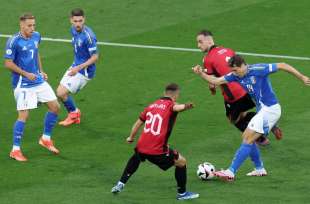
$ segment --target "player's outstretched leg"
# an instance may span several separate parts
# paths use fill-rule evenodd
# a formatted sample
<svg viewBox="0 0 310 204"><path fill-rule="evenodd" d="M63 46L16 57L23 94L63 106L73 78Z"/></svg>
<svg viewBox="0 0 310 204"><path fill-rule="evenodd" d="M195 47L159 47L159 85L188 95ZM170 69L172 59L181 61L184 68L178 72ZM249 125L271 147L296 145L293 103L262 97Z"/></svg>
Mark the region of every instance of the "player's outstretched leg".
<svg viewBox="0 0 310 204"><path fill-rule="evenodd" d="M177 182L177 184L178 190L177 188L178 193L176 199L179 200L185 200L194 199L199 197L199 194L197 193L186 191L187 173L186 163L186 159L182 156L179 153L179 157L175 162L175 178Z"/></svg>
<svg viewBox="0 0 310 204"><path fill-rule="evenodd" d="M243 134L243 142L235 154L234 158L230 166L227 170L223 170L215 172L215 176L216 176L225 181L233 181L235 178L235 174L242 164L247 158L251 153L253 148L257 148L255 149L258 150L256 145L253 145L254 142L259 136L260 138L261 134L247 128ZM259 152L255 152L258 157L254 160L258 163L261 163L258 165L262 165L262 163L259 157Z"/></svg>
<svg viewBox="0 0 310 204"><path fill-rule="evenodd" d="M139 166L141 161L140 160L138 153L135 153L128 161L126 166L120 179L117 183L111 190L112 193L115 194L120 193L123 189L125 185L131 176L135 173Z"/></svg>

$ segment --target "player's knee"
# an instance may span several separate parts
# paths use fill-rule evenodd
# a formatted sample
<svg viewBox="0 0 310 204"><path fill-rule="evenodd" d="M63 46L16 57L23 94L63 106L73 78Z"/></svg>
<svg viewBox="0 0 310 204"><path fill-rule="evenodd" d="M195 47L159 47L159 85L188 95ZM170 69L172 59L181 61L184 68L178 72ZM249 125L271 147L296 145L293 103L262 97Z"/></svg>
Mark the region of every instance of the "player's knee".
<svg viewBox="0 0 310 204"><path fill-rule="evenodd" d="M21 121L26 122L26 120L27 120L29 115L29 111L27 110L21 110L23 111L18 111L18 120Z"/></svg>
<svg viewBox="0 0 310 204"><path fill-rule="evenodd" d="M254 131L247 128L244 132L242 136L243 140L243 143L248 144L253 144L256 140L258 138L259 134Z"/></svg>
<svg viewBox="0 0 310 204"><path fill-rule="evenodd" d="M56 91L56 93L57 97L63 99L61 100L66 100L68 94L65 88L60 85L59 85Z"/></svg>
<svg viewBox="0 0 310 204"><path fill-rule="evenodd" d="M49 111L54 113L57 114L58 114L60 109L60 105L56 99L55 101L49 102L48 107Z"/></svg>
<svg viewBox="0 0 310 204"><path fill-rule="evenodd" d="M178 159L177 161L176 159L175 165L179 167L183 167L186 166L187 162L185 158L184 157L180 155Z"/></svg>

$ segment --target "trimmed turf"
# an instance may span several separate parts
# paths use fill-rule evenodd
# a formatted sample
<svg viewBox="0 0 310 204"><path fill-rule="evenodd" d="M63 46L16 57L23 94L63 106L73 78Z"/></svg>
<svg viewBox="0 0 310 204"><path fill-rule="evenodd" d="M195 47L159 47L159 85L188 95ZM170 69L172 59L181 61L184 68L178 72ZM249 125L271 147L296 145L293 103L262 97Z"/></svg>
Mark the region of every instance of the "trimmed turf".
<svg viewBox="0 0 310 204"><path fill-rule="evenodd" d="M0 68L0 106L0 203L115 203L175 203L175 185L173 168L167 172L162 172L156 167L147 163L143 164L126 186L125 190L118 196L111 195L110 190L119 177L127 160L132 153L133 146L125 143L131 127L143 107L161 95L163 87L170 81L178 82L182 88L180 102L193 101L196 105L196 109L180 114L170 140L171 145L179 150L188 160L188 189L200 193L202 197L190 203L307 203L309 199L309 132L310 109L309 105L310 89L305 87L293 77L285 73L277 73L271 77L273 85L283 109L280 125L285 134L283 141L278 142L271 136L272 145L262 150L263 160L270 176L259 178L248 178L244 176L252 167L249 160L241 168L235 183L228 184L217 181L201 182L195 176L197 164L208 160L218 168L227 167L240 143L240 133L228 123L225 117L222 99L219 93L214 97L210 96L206 83L191 73L190 66L201 63L202 53L197 53L118 47L100 46L101 57L96 77L74 98L83 113L82 125L66 128L57 126L54 132L54 139L61 152L60 156L53 156L38 145L38 139L42 130L45 107L32 111L26 126L22 147L25 154L30 160L26 163L19 163L8 158L12 140L12 127L16 118L15 103L10 85L9 71ZM32 11L37 17L37 29L44 36L58 38L70 38L68 16L72 8L82 6L86 11L87 23L96 33L99 41L104 41L195 48L195 35L202 28L207 27L214 31L216 42L239 51L302 56L310 56L308 47L310 27L308 25L310 3L305 0L294 2L288 0L252 1L242 0L230 1L202 0L192 1L178 0L160 1L109 0L77 1L21 1L14 0L1 3L3 18L0 19L0 34L12 34L18 30L17 17L24 11ZM42 41L40 51L45 71L49 74L49 82L55 89L66 69L72 61L72 49L70 44ZM310 76L309 61L303 61L250 57L245 57L249 63L286 61ZM6 39L0 37L0 46L4 48ZM59 118L65 117L65 112L63 107Z"/></svg>

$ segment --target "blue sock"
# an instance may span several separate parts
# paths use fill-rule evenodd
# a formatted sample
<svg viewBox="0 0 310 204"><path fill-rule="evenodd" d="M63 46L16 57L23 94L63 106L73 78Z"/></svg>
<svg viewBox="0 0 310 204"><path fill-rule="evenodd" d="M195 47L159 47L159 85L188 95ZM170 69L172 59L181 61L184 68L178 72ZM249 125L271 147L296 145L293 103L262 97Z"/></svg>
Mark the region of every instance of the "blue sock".
<svg viewBox="0 0 310 204"><path fill-rule="evenodd" d="M260 153L259 149L256 144L255 142L252 146L252 149L250 153L250 157L254 164L256 169L262 169L263 167L263 163L260 157Z"/></svg>
<svg viewBox="0 0 310 204"><path fill-rule="evenodd" d="M47 112L45 117L44 126L44 130L43 134L47 136L51 136L52 131L56 123L58 116L58 115L52 112Z"/></svg>
<svg viewBox="0 0 310 204"><path fill-rule="evenodd" d="M21 143L21 141L23 134L24 130L25 122L17 120L14 125L13 132L13 145L16 146L20 147Z"/></svg>
<svg viewBox="0 0 310 204"><path fill-rule="evenodd" d="M73 98L70 96L68 96L66 101L63 101L63 103L65 107L69 113L72 112L73 112L77 109L76 108Z"/></svg>
<svg viewBox="0 0 310 204"><path fill-rule="evenodd" d="M241 165L246 159L249 155L252 149L252 144L247 144L243 143L239 148L235 154L234 158L230 167L228 168L235 174Z"/></svg>

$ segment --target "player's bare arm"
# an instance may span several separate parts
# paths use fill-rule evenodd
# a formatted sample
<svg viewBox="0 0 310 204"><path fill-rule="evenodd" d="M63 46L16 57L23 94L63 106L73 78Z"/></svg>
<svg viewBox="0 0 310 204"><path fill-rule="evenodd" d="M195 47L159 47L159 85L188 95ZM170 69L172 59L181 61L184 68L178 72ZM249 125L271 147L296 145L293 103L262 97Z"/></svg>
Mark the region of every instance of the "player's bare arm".
<svg viewBox="0 0 310 204"><path fill-rule="evenodd" d="M36 75L32 73L27 72L23 70L19 67L10 59L5 59L4 64L5 67L9 69L9 70L17 73L29 79L30 80L34 80L36 79Z"/></svg>
<svg viewBox="0 0 310 204"><path fill-rule="evenodd" d="M48 75L43 71L43 68L40 55L39 54L38 52L38 63L41 75L43 76L44 80L47 80L48 79Z"/></svg>
<svg viewBox="0 0 310 204"><path fill-rule="evenodd" d="M217 86L214 84L209 83L209 89L212 95L215 95L216 94L216 90Z"/></svg>
<svg viewBox="0 0 310 204"><path fill-rule="evenodd" d="M80 70L84 69L93 64L96 63L99 57L99 55L97 54L93 54L87 61L77 66L71 68L69 74L67 75L73 76L79 72Z"/></svg>
<svg viewBox="0 0 310 204"><path fill-rule="evenodd" d="M173 107L173 111L176 112L180 112L191 109L194 107L193 103L187 103L185 104L175 104Z"/></svg>
<svg viewBox="0 0 310 204"><path fill-rule="evenodd" d="M297 78L301 80L305 85L310 86L310 81L309 77L306 76L301 73L293 67L291 65L284 63L278 63L276 64L278 69L281 70L285 71L292 74L293 75Z"/></svg>
<svg viewBox="0 0 310 204"><path fill-rule="evenodd" d="M139 118L135 123L132 128L130 135L126 140L128 143L132 143L133 142L136 135L141 126L145 123Z"/></svg>
<svg viewBox="0 0 310 204"><path fill-rule="evenodd" d="M192 69L194 73L198 75L203 79L207 81L212 84L217 85L226 84L227 82L224 77L225 76L219 77L214 77L216 76L206 74L203 70L200 65L197 65L192 68Z"/></svg>

